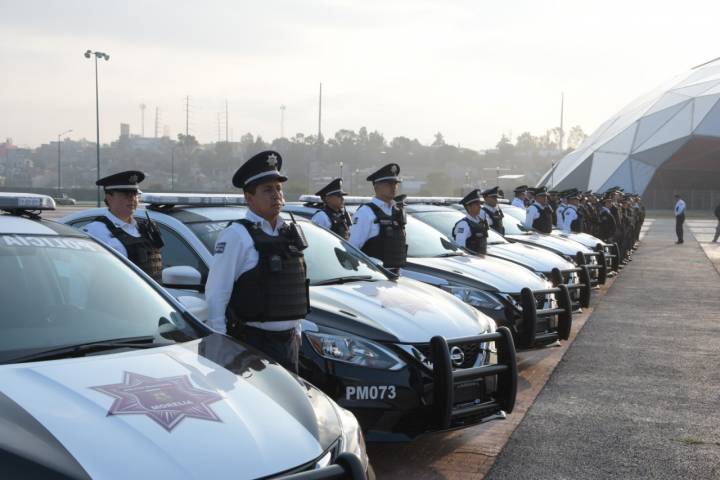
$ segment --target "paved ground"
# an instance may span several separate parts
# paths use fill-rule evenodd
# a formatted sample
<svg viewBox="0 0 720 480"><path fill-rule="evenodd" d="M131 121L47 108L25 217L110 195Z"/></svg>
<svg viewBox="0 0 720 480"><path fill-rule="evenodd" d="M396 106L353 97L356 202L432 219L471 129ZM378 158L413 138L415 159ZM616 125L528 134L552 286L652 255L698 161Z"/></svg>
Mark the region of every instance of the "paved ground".
<svg viewBox="0 0 720 480"><path fill-rule="evenodd" d="M492 479L637 478L675 479L679 478L720 479L720 285L720 278L698 243L686 232L686 244L674 245L674 222L672 218L656 218L633 261L622 273L593 314L498 458L488 477ZM700 223L687 226L703 239Z"/></svg>

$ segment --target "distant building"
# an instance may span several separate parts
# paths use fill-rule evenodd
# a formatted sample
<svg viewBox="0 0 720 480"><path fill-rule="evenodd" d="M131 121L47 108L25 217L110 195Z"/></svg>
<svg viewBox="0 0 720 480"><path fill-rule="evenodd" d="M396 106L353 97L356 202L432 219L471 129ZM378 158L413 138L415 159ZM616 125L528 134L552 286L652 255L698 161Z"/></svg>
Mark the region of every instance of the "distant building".
<svg viewBox="0 0 720 480"><path fill-rule="evenodd" d="M120 126L120 138L128 138L130 135L130 125L126 123L121 123Z"/></svg>

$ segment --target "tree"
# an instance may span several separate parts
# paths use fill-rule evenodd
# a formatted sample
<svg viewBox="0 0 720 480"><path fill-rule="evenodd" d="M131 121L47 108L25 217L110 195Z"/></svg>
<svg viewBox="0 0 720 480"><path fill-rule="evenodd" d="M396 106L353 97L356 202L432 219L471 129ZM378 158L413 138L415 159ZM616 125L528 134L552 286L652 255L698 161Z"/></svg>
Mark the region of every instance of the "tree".
<svg viewBox="0 0 720 480"><path fill-rule="evenodd" d="M441 132L437 132L434 136L434 140L431 146L436 147L442 146L446 145L446 143L443 136Z"/></svg>
<svg viewBox="0 0 720 480"><path fill-rule="evenodd" d="M576 149L587 137L583 130L579 125L574 125L569 131L567 139L567 147L570 149Z"/></svg>

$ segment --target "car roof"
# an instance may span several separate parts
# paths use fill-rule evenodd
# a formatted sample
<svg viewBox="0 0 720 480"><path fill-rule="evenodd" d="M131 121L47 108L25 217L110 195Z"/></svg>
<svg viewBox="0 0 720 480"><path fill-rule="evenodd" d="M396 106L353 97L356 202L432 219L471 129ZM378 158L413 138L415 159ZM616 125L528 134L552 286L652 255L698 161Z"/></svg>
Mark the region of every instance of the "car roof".
<svg viewBox="0 0 720 480"><path fill-rule="evenodd" d="M52 221L41 219L29 218L24 216L9 214L0 214L0 234L40 235L59 236L88 237L85 234L71 227Z"/></svg>

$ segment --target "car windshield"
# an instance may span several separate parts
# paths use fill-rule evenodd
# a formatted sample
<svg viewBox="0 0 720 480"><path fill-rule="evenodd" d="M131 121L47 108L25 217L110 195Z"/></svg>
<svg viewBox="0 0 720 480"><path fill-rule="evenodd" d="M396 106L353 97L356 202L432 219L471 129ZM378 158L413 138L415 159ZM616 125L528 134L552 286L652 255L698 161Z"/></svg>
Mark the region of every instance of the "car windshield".
<svg viewBox="0 0 720 480"><path fill-rule="evenodd" d="M411 216L407 217L406 232L406 238L408 246L408 256L417 258L445 256L463 255L462 250L447 237L431 226Z"/></svg>
<svg viewBox="0 0 720 480"><path fill-rule="evenodd" d="M377 267L361 252L348 243L328 231L309 222L299 222L307 239L308 247L304 252L310 283L315 284L331 283L342 278L345 281L353 279L376 280L387 280L386 275Z"/></svg>
<svg viewBox="0 0 720 480"><path fill-rule="evenodd" d="M160 344L188 341L203 335L200 330L151 286L120 260L92 240L64 236L16 235L0 235L0 271L5 280L0 287L0 363L67 346L139 338L149 339Z"/></svg>
<svg viewBox="0 0 720 480"><path fill-rule="evenodd" d="M506 214L503 219L503 225L505 229L505 235L527 235L533 232L525 228L521 221L514 217Z"/></svg>
<svg viewBox="0 0 720 480"><path fill-rule="evenodd" d="M465 215L459 211L448 211L417 212L412 214L412 216L431 226L450 238L455 225L458 221L462 219ZM488 232L488 244L499 244L510 243L494 230L490 229Z"/></svg>

